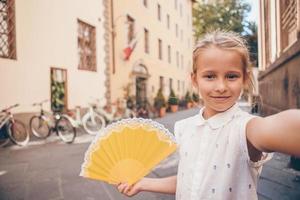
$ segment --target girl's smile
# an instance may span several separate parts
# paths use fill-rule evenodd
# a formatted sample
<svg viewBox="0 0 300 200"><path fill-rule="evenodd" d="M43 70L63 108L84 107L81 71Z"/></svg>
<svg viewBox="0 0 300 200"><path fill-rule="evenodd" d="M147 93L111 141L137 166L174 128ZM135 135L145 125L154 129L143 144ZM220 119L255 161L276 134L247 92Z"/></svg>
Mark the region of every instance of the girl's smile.
<svg viewBox="0 0 300 200"><path fill-rule="evenodd" d="M229 96L211 96L211 99L212 97L215 101L222 102L223 102L229 99L231 97Z"/></svg>

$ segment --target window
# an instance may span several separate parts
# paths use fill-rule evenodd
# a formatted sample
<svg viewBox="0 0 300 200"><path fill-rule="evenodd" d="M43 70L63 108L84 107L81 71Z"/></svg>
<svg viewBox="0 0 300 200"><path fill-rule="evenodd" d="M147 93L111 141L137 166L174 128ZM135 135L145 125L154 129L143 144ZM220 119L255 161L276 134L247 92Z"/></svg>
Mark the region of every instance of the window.
<svg viewBox="0 0 300 200"><path fill-rule="evenodd" d="M175 24L175 32L177 38L178 36L178 24Z"/></svg>
<svg viewBox="0 0 300 200"><path fill-rule="evenodd" d="M161 21L161 7L158 3L157 5L157 16L159 21Z"/></svg>
<svg viewBox="0 0 300 200"><path fill-rule="evenodd" d="M144 49L145 53L149 53L149 32L145 27L144 32Z"/></svg>
<svg viewBox="0 0 300 200"><path fill-rule="evenodd" d="M131 16L127 15L128 32L128 44L130 44L130 43L134 38L134 28L135 22L133 18Z"/></svg>
<svg viewBox="0 0 300 200"><path fill-rule="evenodd" d="M14 0L3 0L1 1L0 2L0 57L14 59L16 59L16 43L15 14L15 4Z"/></svg>
<svg viewBox="0 0 300 200"><path fill-rule="evenodd" d="M179 67L179 53L180 52L176 51L176 66Z"/></svg>
<svg viewBox="0 0 300 200"><path fill-rule="evenodd" d="M96 71L96 34L95 27L92 26L80 20L78 20L78 44L79 62L78 69L93 71Z"/></svg>
<svg viewBox="0 0 300 200"><path fill-rule="evenodd" d="M297 14L300 10L297 11L297 4L296 0L291 0L287 1L280 1L280 19L281 27L280 25L281 37L281 50L283 50L283 51L294 42L297 40Z"/></svg>
<svg viewBox="0 0 300 200"><path fill-rule="evenodd" d="M159 88L163 90L164 86L164 77L160 76L159 79Z"/></svg>
<svg viewBox="0 0 300 200"><path fill-rule="evenodd" d="M147 0L143 0L143 3L145 7L148 7L148 1Z"/></svg>
<svg viewBox="0 0 300 200"><path fill-rule="evenodd" d="M180 80L178 80L177 83L177 89L179 93L180 91Z"/></svg>
<svg viewBox="0 0 300 200"><path fill-rule="evenodd" d="M158 57L161 61L162 59L162 40L160 39L158 39Z"/></svg>
<svg viewBox="0 0 300 200"><path fill-rule="evenodd" d="M178 0L174 0L174 6L175 10L177 10L178 2Z"/></svg>
<svg viewBox="0 0 300 200"><path fill-rule="evenodd" d="M170 29L170 16L171 15L167 14L167 28Z"/></svg>
<svg viewBox="0 0 300 200"><path fill-rule="evenodd" d="M172 46L168 45L168 62L171 63L171 47Z"/></svg>
<svg viewBox="0 0 300 200"><path fill-rule="evenodd" d="M173 82L172 78L169 78L169 86L170 92L173 88Z"/></svg>

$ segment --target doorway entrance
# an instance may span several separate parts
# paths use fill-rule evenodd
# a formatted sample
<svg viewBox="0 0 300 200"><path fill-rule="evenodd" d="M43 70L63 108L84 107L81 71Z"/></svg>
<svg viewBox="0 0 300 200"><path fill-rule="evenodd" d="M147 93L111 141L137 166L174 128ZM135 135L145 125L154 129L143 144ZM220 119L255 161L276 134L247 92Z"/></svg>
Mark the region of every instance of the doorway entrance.
<svg viewBox="0 0 300 200"><path fill-rule="evenodd" d="M136 104L136 108L138 109L143 108L145 109L147 105L147 81L150 76L149 75L148 70L141 60L139 60L133 67L132 74L135 80L135 92L136 100L135 98Z"/></svg>
<svg viewBox="0 0 300 200"><path fill-rule="evenodd" d="M136 102L137 108L144 107L146 106L147 102L147 79L144 77L136 77Z"/></svg>

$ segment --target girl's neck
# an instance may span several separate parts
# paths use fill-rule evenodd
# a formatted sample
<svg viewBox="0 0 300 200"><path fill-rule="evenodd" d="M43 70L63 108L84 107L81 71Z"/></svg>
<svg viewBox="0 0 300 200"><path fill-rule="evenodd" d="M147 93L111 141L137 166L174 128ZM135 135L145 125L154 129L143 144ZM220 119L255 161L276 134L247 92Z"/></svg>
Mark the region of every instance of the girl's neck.
<svg viewBox="0 0 300 200"><path fill-rule="evenodd" d="M219 113L221 113L210 109L207 109L207 107L205 107L202 114L203 118L206 120L210 118Z"/></svg>
<svg viewBox="0 0 300 200"><path fill-rule="evenodd" d="M232 106L223 111L217 111L206 106L204 108L202 115L205 120L207 120L212 117L220 113L226 112L228 110L234 106L235 104L232 105Z"/></svg>

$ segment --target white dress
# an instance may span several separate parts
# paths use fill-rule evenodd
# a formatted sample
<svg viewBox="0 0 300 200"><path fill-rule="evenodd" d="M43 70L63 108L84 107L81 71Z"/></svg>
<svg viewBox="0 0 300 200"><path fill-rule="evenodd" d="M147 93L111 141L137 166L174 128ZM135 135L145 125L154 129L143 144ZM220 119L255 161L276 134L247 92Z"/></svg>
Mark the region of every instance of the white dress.
<svg viewBox="0 0 300 200"><path fill-rule="evenodd" d="M262 164L271 159L272 154L264 153L262 159L257 162L252 162L248 155L246 135L246 123L255 116L241 110L236 103L235 105L225 112L217 114L207 120L202 117L203 109L195 116L176 122L174 130L176 139L179 144L179 155L180 159L178 169L177 179L176 200L203 200L207 199L224 200L252 200L257 199L257 180L262 168Z"/></svg>

